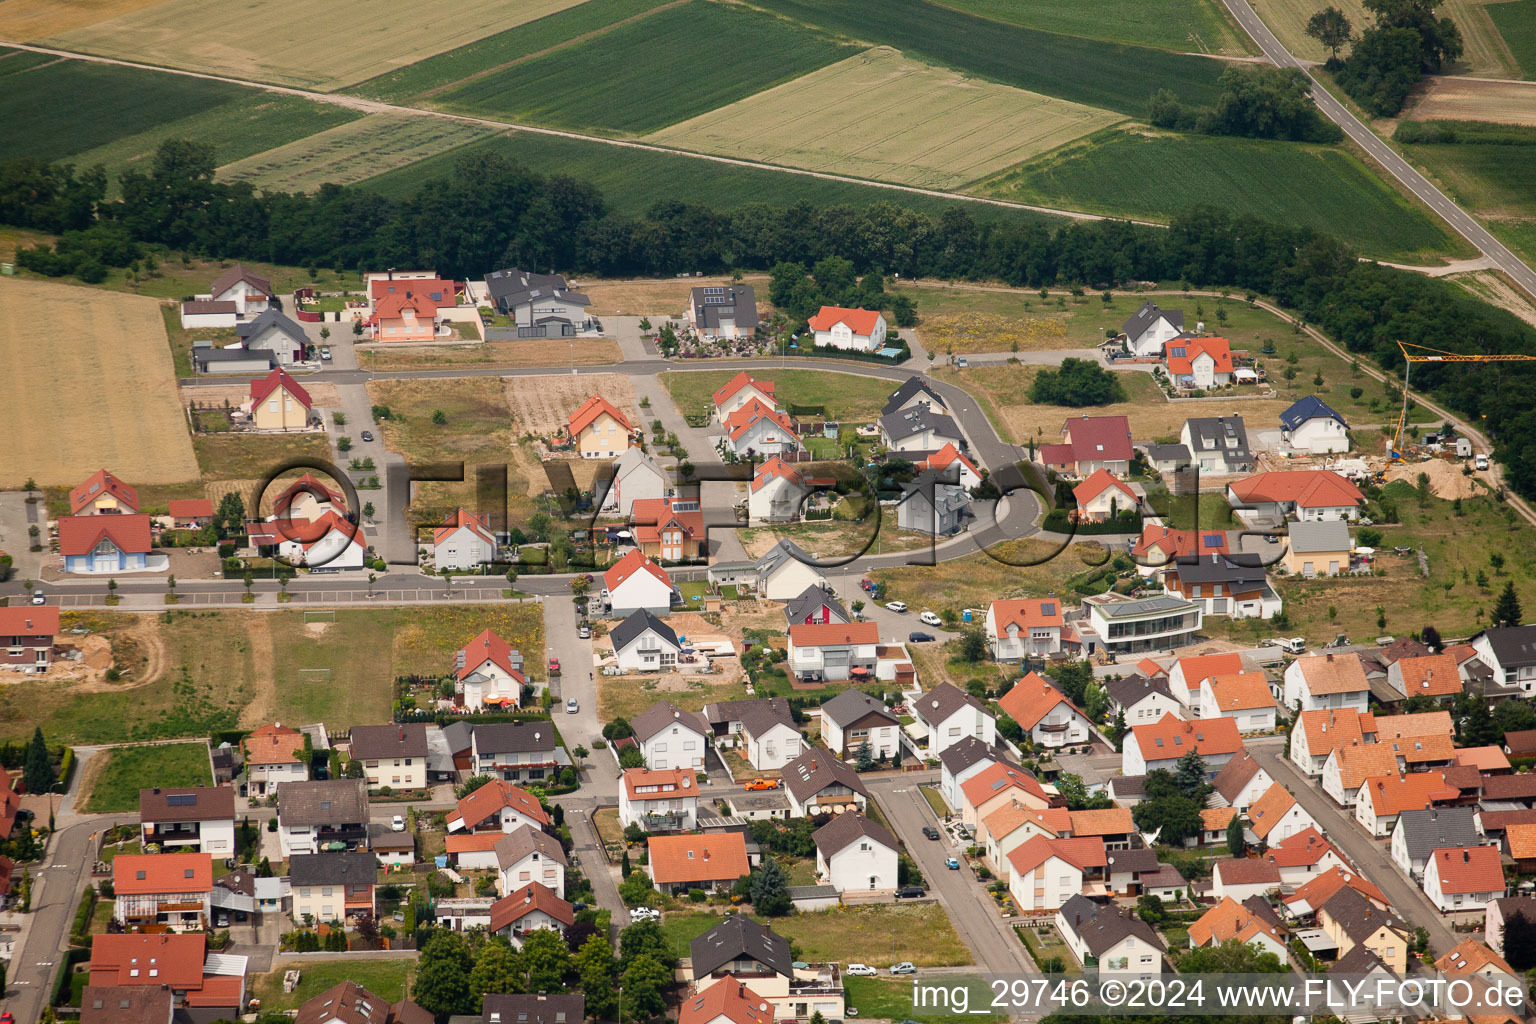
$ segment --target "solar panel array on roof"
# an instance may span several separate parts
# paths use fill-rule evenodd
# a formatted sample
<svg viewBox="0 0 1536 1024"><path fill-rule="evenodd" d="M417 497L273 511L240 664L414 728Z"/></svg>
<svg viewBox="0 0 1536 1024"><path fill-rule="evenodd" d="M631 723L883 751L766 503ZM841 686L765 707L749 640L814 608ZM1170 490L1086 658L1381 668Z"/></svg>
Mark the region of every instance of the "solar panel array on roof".
<svg viewBox="0 0 1536 1024"><path fill-rule="evenodd" d="M1044 616L1051 616L1056 614L1056 603L1048 601L1041 604L1041 614Z"/></svg>
<svg viewBox="0 0 1536 1024"><path fill-rule="evenodd" d="M197 802L197 795L193 793L187 793L183 794L167 794L167 806L195 806Z"/></svg>

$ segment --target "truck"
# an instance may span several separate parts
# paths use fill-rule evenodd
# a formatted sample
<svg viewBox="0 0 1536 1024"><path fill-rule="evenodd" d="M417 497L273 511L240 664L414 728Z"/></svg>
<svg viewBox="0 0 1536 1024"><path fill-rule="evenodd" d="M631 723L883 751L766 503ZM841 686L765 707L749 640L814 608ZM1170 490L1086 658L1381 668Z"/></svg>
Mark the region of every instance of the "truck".
<svg viewBox="0 0 1536 1024"><path fill-rule="evenodd" d="M1263 645L1277 647L1289 653L1298 654L1303 653L1306 648L1306 641L1304 637L1291 637L1289 638L1270 638L1263 641Z"/></svg>

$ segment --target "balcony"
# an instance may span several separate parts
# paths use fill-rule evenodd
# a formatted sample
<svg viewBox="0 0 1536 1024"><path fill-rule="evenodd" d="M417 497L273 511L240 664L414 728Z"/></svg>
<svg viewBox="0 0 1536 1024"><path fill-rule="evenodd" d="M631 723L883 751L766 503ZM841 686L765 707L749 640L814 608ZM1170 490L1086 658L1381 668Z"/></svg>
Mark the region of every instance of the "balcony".
<svg viewBox="0 0 1536 1024"><path fill-rule="evenodd" d="M681 831L686 828L686 821L683 815L676 813L648 813L642 818L640 823L645 830L651 832L662 832Z"/></svg>

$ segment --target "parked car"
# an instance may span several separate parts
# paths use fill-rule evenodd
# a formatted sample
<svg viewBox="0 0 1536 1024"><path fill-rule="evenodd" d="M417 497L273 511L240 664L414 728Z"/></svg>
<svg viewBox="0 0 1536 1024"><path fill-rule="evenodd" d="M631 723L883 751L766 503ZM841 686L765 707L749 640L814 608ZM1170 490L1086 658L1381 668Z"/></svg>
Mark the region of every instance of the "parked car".
<svg viewBox="0 0 1536 1024"><path fill-rule="evenodd" d="M548 675L555 676L561 673L560 661L556 658L548 658Z"/></svg>
<svg viewBox="0 0 1536 1024"><path fill-rule="evenodd" d="M889 969L891 974L895 975L902 974L913 974L917 972L914 963L907 961L894 964Z"/></svg>
<svg viewBox="0 0 1536 1024"><path fill-rule="evenodd" d="M906 603L901 601L891 601L886 603L885 607L893 612L904 613L909 609Z"/></svg>
<svg viewBox="0 0 1536 1024"><path fill-rule="evenodd" d="M578 700L574 697L568 699L566 703L566 710L568 714L573 714L578 713L580 709Z"/></svg>
<svg viewBox="0 0 1536 1024"><path fill-rule="evenodd" d="M591 631L589 625L582 625L578 627L578 638L583 639L590 639L591 635Z"/></svg>
<svg viewBox="0 0 1536 1024"><path fill-rule="evenodd" d="M845 970L844 974L852 976L876 976L878 972L877 968L861 963L850 963Z"/></svg>
<svg viewBox="0 0 1536 1024"><path fill-rule="evenodd" d="M323 347L320 353L321 361L332 361L332 351L330 347Z"/></svg>
<svg viewBox="0 0 1536 1024"><path fill-rule="evenodd" d="M30 601L34 605L42 605L46 603L46 599L42 590L35 590Z"/></svg>
<svg viewBox="0 0 1536 1024"><path fill-rule="evenodd" d="M923 826L922 831L924 837L930 840L936 840L940 839L940 834L937 828L930 826Z"/></svg>
<svg viewBox="0 0 1536 1024"><path fill-rule="evenodd" d="M756 778L744 784L744 789L748 791L773 790L778 788L780 784L780 780L776 779L760 778Z"/></svg>
<svg viewBox="0 0 1536 1024"><path fill-rule="evenodd" d="M909 632L909 642L914 643L933 642L937 639L933 634L920 631Z"/></svg>
<svg viewBox="0 0 1536 1024"><path fill-rule="evenodd" d="M957 859L953 857L948 857L945 862L947 868L951 870L959 870L960 865Z"/></svg>
<svg viewBox="0 0 1536 1024"><path fill-rule="evenodd" d="M914 885L900 888L896 894L896 899L910 899L921 898L926 895L926 889L921 886Z"/></svg>
<svg viewBox="0 0 1536 1024"><path fill-rule="evenodd" d="M969 364L967 357L963 356L957 357L957 366L960 368L967 368Z"/></svg>
<svg viewBox="0 0 1536 1024"><path fill-rule="evenodd" d="M1474 465L1477 470L1485 470L1489 469L1489 460L1487 454L1479 453L1474 456Z"/></svg>
<svg viewBox="0 0 1536 1024"><path fill-rule="evenodd" d="M649 907L643 906L631 909L631 918L632 922L637 922L651 920L657 920L661 917L659 911Z"/></svg>
<svg viewBox="0 0 1536 1024"><path fill-rule="evenodd" d="M931 626L938 627L942 625L942 619L935 613L925 609L919 616L920 621Z"/></svg>
<svg viewBox="0 0 1536 1024"><path fill-rule="evenodd" d="M362 440L365 442L371 442L375 440L375 438L371 431L363 430L360 435Z"/></svg>
<svg viewBox="0 0 1536 1024"><path fill-rule="evenodd" d="M406 823L405 818L401 815L397 814L392 817L391 822L391 830L395 832L402 832L406 830Z"/></svg>

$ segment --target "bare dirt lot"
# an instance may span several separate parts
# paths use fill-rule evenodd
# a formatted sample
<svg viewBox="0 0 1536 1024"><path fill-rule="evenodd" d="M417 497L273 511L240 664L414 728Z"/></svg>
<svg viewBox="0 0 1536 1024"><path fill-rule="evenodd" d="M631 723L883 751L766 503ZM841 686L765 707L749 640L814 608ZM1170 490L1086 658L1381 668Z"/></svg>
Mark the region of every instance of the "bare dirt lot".
<svg viewBox="0 0 1536 1024"><path fill-rule="evenodd" d="M400 370L470 366L507 366L528 367L605 365L620 362L621 354L617 341L605 338L572 339L571 344L554 344L546 340L489 341L472 345L383 349L375 348L359 352L360 367L367 370Z"/></svg>
<svg viewBox="0 0 1536 1024"><path fill-rule="evenodd" d="M17 487L31 475L40 485L73 485L103 466L133 484L167 484L199 479L199 471L177 393L172 360L158 303L152 299L49 282L7 278L0 282L0 363L15 386L0 407L0 435L6 439L7 456L0 460L0 487Z"/></svg>
<svg viewBox="0 0 1536 1024"><path fill-rule="evenodd" d="M1536 126L1536 83L1479 80L1467 78L1436 77L1427 79L1428 85L1423 97L1413 108L1408 116L1415 120L1449 119Z"/></svg>
<svg viewBox="0 0 1536 1024"><path fill-rule="evenodd" d="M601 395L627 417L632 425L641 423L631 382L627 376L616 374L597 374L574 377L557 377L547 376L506 378L504 382L506 399L511 410L514 435L533 434L547 437L564 427L571 413L595 394Z"/></svg>
<svg viewBox="0 0 1536 1024"><path fill-rule="evenodd" d="M1474 483L1475 477L1463 473L1459 464L1436 459L1427 462L1411 463L1389 467L1384 471L1387 480L1402 480L1415 485L1421 472L1428 476L1432 493L1443 500L1466 499L1485 492Z"/></svg>

